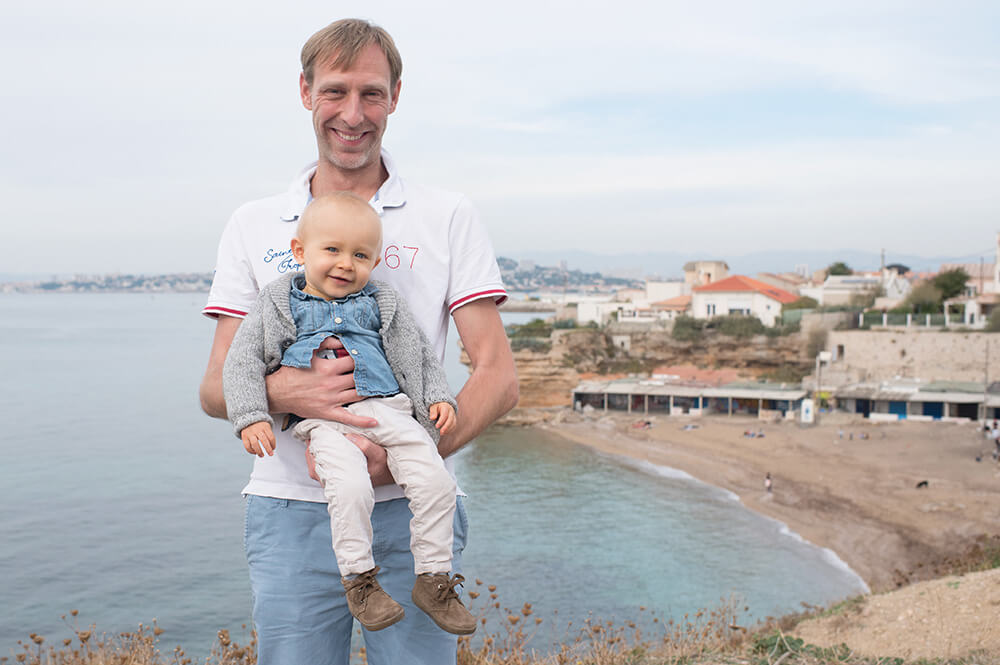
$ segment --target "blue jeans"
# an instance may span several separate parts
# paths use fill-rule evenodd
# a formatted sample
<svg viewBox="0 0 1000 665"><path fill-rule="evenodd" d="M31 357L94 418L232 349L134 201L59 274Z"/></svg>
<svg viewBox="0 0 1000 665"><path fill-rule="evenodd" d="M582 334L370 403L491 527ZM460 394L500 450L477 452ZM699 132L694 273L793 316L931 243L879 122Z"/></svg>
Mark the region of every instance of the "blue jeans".
<svg viewBox="0 0 1000 665"><path fill-rule="evenodd" d="M252 496L247 496L245 542L253 600L253 618L258 640L258 665L349 665L353 620L348 610L341 577L331 545L330 521L326 504ZM440 665L456 662L457 637L439 629L410 599L415 578L409 528L412 515L406 498L377 502L372 515L374 560L380 571L377 578L384 589L406 610L401 622L377 632L364 631L368 662L374 665ZM469 525L461 496L458 498L454 521L453 572L459 572Z"/></svg>

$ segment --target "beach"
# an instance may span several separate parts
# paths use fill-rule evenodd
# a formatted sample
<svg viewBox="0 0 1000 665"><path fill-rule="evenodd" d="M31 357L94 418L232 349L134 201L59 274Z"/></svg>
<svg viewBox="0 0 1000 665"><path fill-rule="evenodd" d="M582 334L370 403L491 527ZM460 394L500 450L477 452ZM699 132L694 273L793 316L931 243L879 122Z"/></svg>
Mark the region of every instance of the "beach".
<svg viewBox="0 0 1000 665"><path fill-rule="evenodd" d="M1000 525L1000 468L991 456L991 445L975 423L931 422L872 423L850 413L821 414L819 423L811 427L788 421L772 423L740 416L670 417L595 411L586 415L566 409L544 411L522 419L577 443L611 454L681 470L699 480L735 493L746 507L779 521L811 543L832 550L875 591L884 591L940 574L950 559L970 549L983 534L996 534ZM771 473L771 492L765 490L765 475Z"/></svg>

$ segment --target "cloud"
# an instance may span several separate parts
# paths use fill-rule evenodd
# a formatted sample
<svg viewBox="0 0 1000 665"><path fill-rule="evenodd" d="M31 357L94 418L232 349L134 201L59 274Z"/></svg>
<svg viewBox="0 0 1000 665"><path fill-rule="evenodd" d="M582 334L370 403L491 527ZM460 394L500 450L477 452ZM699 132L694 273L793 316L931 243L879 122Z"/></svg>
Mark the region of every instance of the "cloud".
<svg viewBox="0 0 1000 665"><path fill-rule="evenodd" d="M215 242L229 212L242 201L278 191L316 151L307 116L297 99L298 50L308 34L341 15L367 16L391 30L404 55L403 94L386 139L409 177L468 193L483 211L498 244L603 249L650 239L716 248L796 247L825 241L832 228L848 243L895 242L915 253L936 251L941 245L979 247L993 231L997 198L991 178L1000 165L1000 46L994 36L1000 10L989 2L861 2L615 2L522 2L488 5L374 0L300 4L293 10L261 0L237 3L101 1L83 4L58 0L43 6L16 2L0 15L4 159L0 164L0 196L13 219L31 219L31 226L4 225L0 242L21 244L43 230L53 246L40 260L12 258L7 270L96 270L115 261L155 270L210 268ZM137 249L125 258L116 257L115 233L126 235Z"/></svg>

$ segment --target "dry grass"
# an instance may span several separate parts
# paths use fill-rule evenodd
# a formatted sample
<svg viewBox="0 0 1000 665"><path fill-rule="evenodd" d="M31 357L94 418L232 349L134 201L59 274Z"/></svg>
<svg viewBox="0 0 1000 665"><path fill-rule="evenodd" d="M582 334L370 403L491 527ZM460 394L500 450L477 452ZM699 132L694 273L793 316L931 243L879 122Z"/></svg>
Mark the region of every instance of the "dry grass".
<svg viewBox="0 0 1000 665"><path fill-rule="evenodd" d="M77 610L71 610L69 619L65 614L62 618L75 637L62 639L58 644L47 644L46 637L32 633L27 641L19 641L20 650L11 657L0 657L0 664L51 665L189 665L196 662L178 646L167 653L161 652L158 638L164 632L155 621L149 627L139 623L137 630L113 635L98 634L93 624L85 628L78 626L79 614ZM251 665L256 662L256 639L252 632L248 644L240 645L232 640L228 630L220 630L209 655L204 662L213 665Z"/></svg>
<svg viewBox="0 0 1000 665"><path fill-rule="evenodd" d="M676 620L663 620L643 607L634 621L618 624L589 617L576 626L567 621L559 648L555 650L534 643L544 622L559 623L558 614L547 619L537 616L530 602L514 610L502 605L496 587L476 579L474 588L467 592L469 608L480 617L481 626L476 635L459 638L458 665L904 665L901 659L873 659L856 656L846 647L818 648L786 634L804 616L820 610L810 607L807 613L771 619L750 629L738 623L748 608L737 608L733 602L721 602L718 610L703 610ZM220 630L209 655L199 662L185 654L181 647L162 652L158 640L163 631L155 620L148 626L140 624L136 631L110 635L97 633L94 624L81 629L77 610L62 618L73 635L54 644L41 635L31 634L11 657L0 657L0 665L193 665L253 665L256 661L256 639L251 630L248 643L242 646L232 640L228 631ZM960 660L913 661L912 665L986 665L992 661L971 658ZM979 557L988 561L995 556L995 540L984 544ZM357 655L360 662L367 662L363 646ZM977 557L967 557L961 562L967 566ZM822 612L836 612L839 605Z"/></svg>

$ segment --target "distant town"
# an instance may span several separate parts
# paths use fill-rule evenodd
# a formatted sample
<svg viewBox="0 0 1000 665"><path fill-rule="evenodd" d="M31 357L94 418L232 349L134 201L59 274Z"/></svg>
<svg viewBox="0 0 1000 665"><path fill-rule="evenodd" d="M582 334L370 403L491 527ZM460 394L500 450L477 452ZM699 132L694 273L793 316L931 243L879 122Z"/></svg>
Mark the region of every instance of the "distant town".
<svg viewBox="0 0 1000 665"><path fill-rule="evenodd" d="M681 278L643 280L568 269L567 265L548 266L502 257L497 259L509 297L505 309L537 312L540 320L508 330L518 365L523 406L570 404L579 407L691 416L714 412L792 419L812 408L837 408L872 419L1000 419L1000 349L991 348L1000 326L1000 239L997 233L995 260L975 263L943 263L932 271L915 271L901 263L882 260L879 270L856 270L842 260L811 269L803 263L783 271L732 274L725 260L685 261ZM159 275L79 275L69 278L0 283L0 293L206 293L211 286L212 272Z"/></svg>
<svg viewBox="0 0 1000 665"><path fill-rule="evenodd" d="M208 292L212 281L212 272L153 275L116 274L94 275L77 275L67 278L51 278L46 280L22 281L0 283L0 293L80 293L103 292L137 293ZM641 288L644 282L640 280L605 276L599 273L555 267L536 266L530 261L520 262L501 256L498 260L506 288L513 292L553 291L592 292L612 292L619 289L632 288Z"/></svg>

